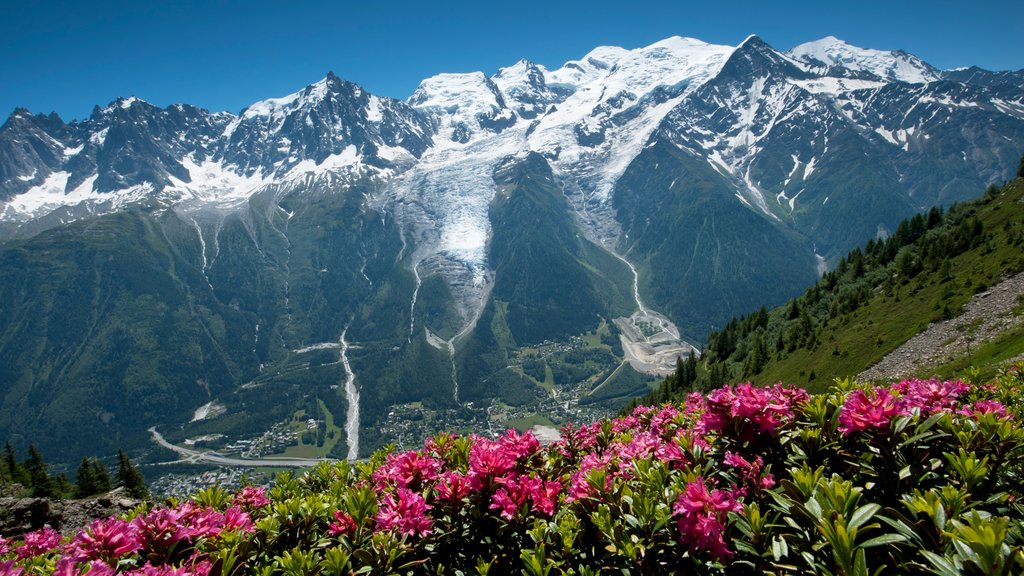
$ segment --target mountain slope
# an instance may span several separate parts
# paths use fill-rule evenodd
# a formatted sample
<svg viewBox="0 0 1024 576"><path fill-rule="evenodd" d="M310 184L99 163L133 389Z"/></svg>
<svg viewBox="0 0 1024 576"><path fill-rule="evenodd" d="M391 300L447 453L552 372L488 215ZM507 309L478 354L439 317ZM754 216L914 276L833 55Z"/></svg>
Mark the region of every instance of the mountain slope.
<svg viewBox="0 0 1024 576"><path fill-rule="evenodd" d="M892 237L855 249L804 294L774 309L732 319L725 328L710 335L705 357L691 368L686 365L666 381L654 397L663 399L691 387L719 386L723 381L749 380L764 385L780 381L800 383L815 391L827 387L835 376L886 379L910 376L955 375L951 372L973 366L990 373L998 362L1024 353L1021 320L1024 286L1021 277L1024 267L1024 179L1019 178L1000 188L992 186L980 200L953 206L946 214L937 209L902 222ZM917 335L932 334L918 343Z"/></svg>
<svg viewBox="0 0 1024 576"><path fill-rule="evenodd" d="M783 53L753 35L734 48L676 36L639 49L602 46L553 70L523 60L493 73L441 74L424 80L406 102L376 96L332 74L288 95L262 100L235 114L175 105L161 109L134 98L119 99L77 123L17 110L0 128L0 291L0 355L5 359L0 431L13 435L56 429L53 446L85 446L59 413L28 420L24 407L70 406L97 390L124 388L159 399L135 420L125 402L113 402L94 431L139 447L154 424L174 442L223 434L222 448L242 440L254 445L275 426L301 426L305 415L330 413L317 437L331 441L286 449L348 457L441 426L475 428L503 409L508 422L555 424L599 415L579 411L642 388L679 354L737 315L792 297L866 238L898 235L901 220L937 204L948 205L1012 174L1024 144L1024 77L1019 72L939 71L909 54L861 49L830 37ZM82 404L99 414L103 393Z"/></svg>

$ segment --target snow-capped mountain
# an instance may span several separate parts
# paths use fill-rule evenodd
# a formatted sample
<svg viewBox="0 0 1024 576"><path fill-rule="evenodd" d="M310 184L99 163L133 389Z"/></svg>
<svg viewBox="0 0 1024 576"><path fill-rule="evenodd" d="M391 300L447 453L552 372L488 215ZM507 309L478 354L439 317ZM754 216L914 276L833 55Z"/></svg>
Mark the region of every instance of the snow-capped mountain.
<svg viewBox="0 0 1024 576"><path fill-rule="evenodd" d="M443 407L502 395L511 404L536 393L539 385L516 363L518 349L581 334L636 312L677 325L683 337L697 342L732 316L797 294L846 252L916 212L976 196L989 184L1010 178L1024 148L1024 72L991 72L975 68L941 71L908 53L857 48L831 36L781 52L754 35L734 48L676 36L637 50L603 46L554 70L523 60L495 72L445 73L424 80L406 101L377 96L332 74L292 94L256 102L235 115L176 104L162 109L135 98L119 99L79 123L17 109L0 128L0 303L0 358L0 382L16 382L0 412L0 430L39 424L1 416L55 386L95 386L98 372L115 381L189 392L176 408L181 414L216 399L254 411L246 394L277 394L280 404L258 399L266 414L310 392L287 379L298 373L352 391L354 378L374 385L349 401L372 420L362 428L371 437L392 403L425 400ZM327 350L342 358L316 365L307 356ZM123 426L97 407L106 426ZM168 326L189 336L168 339Z"/></svg>

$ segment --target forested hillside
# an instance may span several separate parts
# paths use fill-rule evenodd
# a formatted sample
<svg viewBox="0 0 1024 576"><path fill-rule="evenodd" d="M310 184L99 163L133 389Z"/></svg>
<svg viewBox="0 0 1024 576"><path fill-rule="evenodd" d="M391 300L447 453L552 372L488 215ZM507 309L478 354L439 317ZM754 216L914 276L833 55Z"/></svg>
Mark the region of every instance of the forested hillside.
<svg viewBox="0 0 1024 576"><path fill-rule="evenodd" d="M1003 186L991 185L977 201L953 205L947 210L936 208L903 221L890 237L870 240L862 247L856 248L800 296L773 310L761 309L749 315L733 318L726 326L710 335L703 358L681 361L676 372L646 401L672 399L692 389L711 389L729 382L748 380L758 384L783 382L807 386L811 390L823 390L836 377L856 376L933 323L958 317L967 302L1024 269L1024 181L1021 177ZM922 367L923 376L977 363L983 367L1024 352L1024 335L1019 324L985 344L963 351L965 357L945 366ZM1019 304L1013 313L1019 316L1023 307Z"/></svg>

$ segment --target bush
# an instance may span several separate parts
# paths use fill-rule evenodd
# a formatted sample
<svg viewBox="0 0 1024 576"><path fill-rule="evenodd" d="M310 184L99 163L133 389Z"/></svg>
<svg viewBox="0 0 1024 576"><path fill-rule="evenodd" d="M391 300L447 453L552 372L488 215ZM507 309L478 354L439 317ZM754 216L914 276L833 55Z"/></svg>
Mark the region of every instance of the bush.
<svg viewBox="0 0 1024 576"><path fill-rule="evenodd" d="M691 393L683 404L638 408L626 417L563 429L561 441L543 448L534 437L510 431L496 440L440 434L419 451L375 454L367 463L324 463L299 477L283 473L270 490L249 487L233 495L214 487L186 502L144 507L125 518L101 520L67 539L43 530L0 545L6 571L81 573L88 566L97 573L322 574L372 573L463 574L748 573L869 574L891 566L903 573L1006 574L1024 571L1024 517L1020 489L1024 482L1024 431L1020 424L1024 380L1020 366L1007 369L991 385L975 386L959 381L907 380L880 388L844 381L817 397L791 387L725 386L706 395Z"/></svg>

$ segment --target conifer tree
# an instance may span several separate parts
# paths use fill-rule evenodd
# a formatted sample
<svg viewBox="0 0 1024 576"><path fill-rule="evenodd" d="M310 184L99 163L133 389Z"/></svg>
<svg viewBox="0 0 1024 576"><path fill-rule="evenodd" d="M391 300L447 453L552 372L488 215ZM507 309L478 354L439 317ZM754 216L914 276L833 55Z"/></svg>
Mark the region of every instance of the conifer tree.
<svg viewBox="0 0 1024 576"><path fill-rule="evenodd" d="M83 458L79 467L76 473L76 489L75 494L77 498L82 498L96 494L95 479L93 472L93 468L89 458Z"/></svg>
<svg viewBox="0 0 1024 576"><path fill-rule="evenodd" d="M109 472L106 466L98 460L94 458L92 462L93 467L92 472L95 484L96 494L109 492L112 488L112 484Z"/></svg>
<svg viewBox="0 0 1024 576"><path fill-rule="evenodd" d="M8 476L10 483L19 483L26 487L30 486L31 481L25 468L17 461L17 457L14 448L8 441L5 446L4 462L7 469Z"/></svg>
<svg viewBox="0 0 1024 576"><path fill-rule="evenodd" d="M33 495L40 497L52 497L57 495L57 488L53 480L48 473L48 468L38 448L34 444L29 447L29 457L26 461L25 465L30 479Z"/></svg>
<svg viewBox="0 0 1024 576"><path fill-rule="evenodd" d="M124 488L129 496L140 499L145 499L149 497L149 492L142 475L132 463L124 450L119 450L118 453L119 466L117 474L117 485Z"/></svg>

